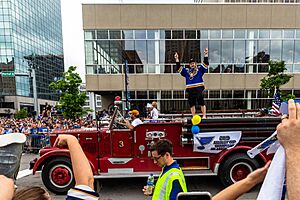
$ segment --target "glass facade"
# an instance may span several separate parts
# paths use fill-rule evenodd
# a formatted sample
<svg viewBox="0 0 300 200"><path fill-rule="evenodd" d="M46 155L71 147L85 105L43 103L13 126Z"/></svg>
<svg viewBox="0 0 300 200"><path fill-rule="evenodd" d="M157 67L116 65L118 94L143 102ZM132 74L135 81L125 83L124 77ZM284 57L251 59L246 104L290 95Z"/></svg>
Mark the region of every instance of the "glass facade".
<svg viewBox="0 0 300 200"><path fill-rule="evenodd" d="M210 65L208 73L266 73L268 70L268 60L283 60L287 63L288 72L294 73L299 72L300 56L300 29L211 29L209 30L85 30L85 46L86 74L106 74L123 73L124 71L122 66L127 59L130 68L129 73L174 73L174 62L173 55L175 51L179 52L183 64L188 64L188 60L192 57L201 63L201 53L205 47L209 47L209 59Z"/></svg>
<svg viewBox="0 0 300 200"><path fill-rule="evenodd" d="M18 0L2 0L0 3L0 73L12 71L15 73L15 77L0 77L0 96L13 95L31 97L33 96L32 79L30 76L30 68L34 68L36 73L37 88L38 98L53 100L57 100L58 97L56 93L48 87L49 83L61 77L64 70L63 57L63 51L61 19L61 5L60 0L32 0L28 1Z"/></svg>
<svg viewBox="0 0 300 200"><path fill-rule="evenodd" d="M85 61L87 74L115 74L124 73L124 63L128 60L129 73L136 74L142 73L149 74L158 74L175 73L175 62L173 56L175 52L179 53L183 65L188 65L189 58L194 58L197 62L201 62L202 54L205 47L209 47L209 60L210 64L208 73L222 74L229 73L243 74L268 73L268 62L271 60L284 60L287 68L287 73L300 73L300 29L202 29L200 30L85 30ZM207 90L205 96L206 100L209 109L257 108L268 105L271 100L267 95L260 95L260 90L249 91L245 90L237 91ZM130 91L131 101L136 103L144 101L160 100L162 111L175 110L187 110L188 106L183 91ZM259 99L255 103L250 99ZM219 98L223 101L218 102Z"/></svg>

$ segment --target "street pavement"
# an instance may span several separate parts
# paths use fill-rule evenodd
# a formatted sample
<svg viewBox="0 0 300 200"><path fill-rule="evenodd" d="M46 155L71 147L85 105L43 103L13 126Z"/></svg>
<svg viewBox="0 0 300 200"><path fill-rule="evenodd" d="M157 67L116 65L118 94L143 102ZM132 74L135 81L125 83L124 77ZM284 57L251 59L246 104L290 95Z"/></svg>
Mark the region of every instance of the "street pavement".
<svg viewBox="0 0 300 200"><path fill-rule="evenodd" d="M101 179L99 183L100 186L98 190L100 194L101 200L139 200L143 199L146 200L150 200L152 197L145 197L142 192L142 189L146 182L146 178L128 178L126 179ZM24 154L22 157L20 170L16 184L20 190L21 189L30 186L40 186L45 188L42 182L41 177L41 173L37 173L36 175L32 175L31 171L27 170L29 169L29 161L39 156L34 154ZM187 177L186 180L189 191L209 191L213 195L219 191L223 189L222 185L217 177L208 176L204 177ZM260 186L258 186L241 197L240 196L239 200L245 200L256 199ZM64 195L56 195L50 192L52 199L57 200L63 200L67 197Z"/></svg>

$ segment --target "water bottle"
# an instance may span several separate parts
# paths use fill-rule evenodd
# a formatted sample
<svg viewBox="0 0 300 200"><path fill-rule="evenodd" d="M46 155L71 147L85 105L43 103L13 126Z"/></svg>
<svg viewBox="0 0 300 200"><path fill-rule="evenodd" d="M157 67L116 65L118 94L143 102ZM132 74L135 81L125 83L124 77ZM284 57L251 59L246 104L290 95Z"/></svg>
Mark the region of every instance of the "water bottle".
<svg viewBox="0 0 300 200"><path fill-rule="evenodd" d="M148 176L146 188L147 190L147 194L150 194L148 195L152 194L152 191L154 187L154 177L152 173Z"/></svg>

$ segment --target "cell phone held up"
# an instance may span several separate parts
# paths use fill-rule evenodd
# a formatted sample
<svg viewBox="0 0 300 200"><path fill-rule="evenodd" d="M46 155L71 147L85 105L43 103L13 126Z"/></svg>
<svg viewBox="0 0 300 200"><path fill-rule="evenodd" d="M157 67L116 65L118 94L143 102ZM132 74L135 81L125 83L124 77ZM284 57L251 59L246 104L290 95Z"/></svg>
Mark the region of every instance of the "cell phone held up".
<svg viewBox="0 0 300 200"><path fill-rule="evenodd" d="M212 198L211 194L208 192L182 192L177 195L177 200L211 200Z"/></svg>

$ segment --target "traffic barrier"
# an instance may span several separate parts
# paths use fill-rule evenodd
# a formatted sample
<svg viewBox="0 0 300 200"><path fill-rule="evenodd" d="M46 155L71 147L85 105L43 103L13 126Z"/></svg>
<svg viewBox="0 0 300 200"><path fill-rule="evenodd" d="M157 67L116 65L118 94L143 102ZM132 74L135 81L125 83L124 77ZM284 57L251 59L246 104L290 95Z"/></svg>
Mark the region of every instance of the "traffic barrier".
<svg viewBox="0 0 300 200"><path fill-rule="evenodd" d="M41 148L48 146L50 146L50 138L48 134L42 133L38 133L40 134L34 134L28 135L26 141L24 145L24 151L27 152L34 153L38 153Z"/></svg>

